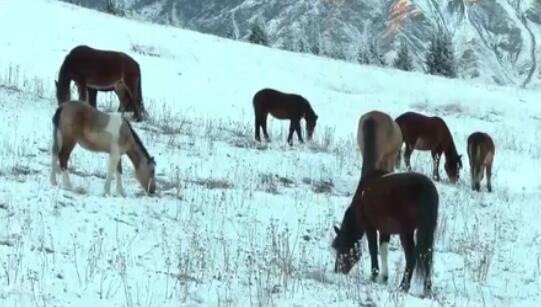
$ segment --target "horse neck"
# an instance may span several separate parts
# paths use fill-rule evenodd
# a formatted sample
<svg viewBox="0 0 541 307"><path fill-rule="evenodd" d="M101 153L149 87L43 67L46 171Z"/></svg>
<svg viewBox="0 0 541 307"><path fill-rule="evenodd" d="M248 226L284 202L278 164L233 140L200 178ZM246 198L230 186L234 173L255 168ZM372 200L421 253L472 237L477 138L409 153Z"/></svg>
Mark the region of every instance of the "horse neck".
<svg viewBox="0 0 541 307"><path fill-rule="evenodd" d="M134 142L133 144L126 153L133 165L136 170L140 167L141 163L147 159L145 155L139 146Z"/></svg>
<svg viewBox="0 0 541 307"><path fill-rule="evenodd" d="M454 142L451 135L449 133L449 142L448 146L444 149L444 155L445 153L446 160L453 159L455 159L458 155Z"/></svg>
<svg viewBox="0 0 541 307"><path fill-rule="evenodd" d="M315 115L315 113L308 102L305 101L303 102L304 106L304 113L306 113L306 117L314 117Z"/></svg>

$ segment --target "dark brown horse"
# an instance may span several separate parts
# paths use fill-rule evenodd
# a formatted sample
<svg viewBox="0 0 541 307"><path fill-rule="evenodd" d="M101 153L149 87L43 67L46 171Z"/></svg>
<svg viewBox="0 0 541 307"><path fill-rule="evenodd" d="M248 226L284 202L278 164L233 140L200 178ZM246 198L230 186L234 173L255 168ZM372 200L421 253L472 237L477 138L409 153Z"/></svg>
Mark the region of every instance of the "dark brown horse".
<svg viewBox="0 0 541 307"><path fill-rule="evenodd" d="M388 244L391 234L398 234L405 253L406 267L400 287L403 291L409 291L413 269L417 271L419 277L424 277L424 283L425 295L431 291L431 276L434 236L437 224L439 196L435 186L429 178L419 173L387 173L383 171L375 170L360 181L351 204L346 211L340 228L334 226L337 235L332 244L336 252L335 272L348 273L356 262L360 259L361 251L357 243L366 232L371 260L371 280L375 281L379 273L377 232L380 233L381 256L383 265L382 274L383 282L388 280L388 266L387 262ZM414 242L414 234L416 230L416 237Z"/></svg>
<svg viewBox="0 0 541 307"><path fill-rule="evenodd" d="M70 82L74 81L78 88L79 100L88 102L95 107L97 91L115 91L120 101L119 111L133 111L135 119L138 121L142 120L145 111L142 99L141 82L141 74L139 64L127 54L120 52L94 49L88 46L82 45L72 49L65 58L61 66L56 84L58 104L71 100L70 93ZM90 95L90 99L86 98Z"/></svg>
<svg viewBox="0 0 541 307"><path fill-rule="evenodd" d="M395 119L398 125L400 126L406 147L404 154L404 158L407 169L411 171L410 158L414 149L425 151L430 150L432 155L433 163L433 178L438 181L440 180L439 169L440 160L442 153L445 154L445 160L444 168L451 182L454 183L458 181L460 172L462 166L461 155L458 154L454 143L453 138L447 125L441 118L436 116L432 117L413 112L406 112ZM400 157L397 161L397 167L400 165Z"/></svg>
<svg viewBox="0 0 541 307"><path fill-rule="evenodd" d="M309 141L312 138L318 116L315 113L307 99L297 94L288 94L275 90L266 88L259 91L253 96L253 104L255 116L255 139L259 142L261 141L260 132L260 127L262 128L266 140L270 141L266 125L268 113L279 119L290 119L289 133L287 141L291 146L294 131L296 131L299 141L303 143L300 121L303 117L306 122L306 129Z"/></svg>
<svg viewBox="0 0 541 307"><path fill-rule="evenodd" d="M493 140L487 133L479 132L474 132L467 138L467 150L469 159L472 190L480 191L480 184L483 178L483 175L486 169L487 183L487 188L488 192L492 192L491 180L493 160L495 153L495 148Z"/></svg>

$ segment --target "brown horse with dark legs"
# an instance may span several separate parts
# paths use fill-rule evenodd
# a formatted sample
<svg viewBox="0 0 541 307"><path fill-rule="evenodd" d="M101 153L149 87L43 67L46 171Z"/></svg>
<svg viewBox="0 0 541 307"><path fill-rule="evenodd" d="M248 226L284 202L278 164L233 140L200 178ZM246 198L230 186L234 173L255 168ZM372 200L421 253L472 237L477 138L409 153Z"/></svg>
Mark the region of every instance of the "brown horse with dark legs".
<svg viewBox="0 0 541 307"><path fill-rule="evenodd" d="M441 118L436 116L432 117L413 112L406 112L395 119L401 130L406 146L404 154L404 158L407 169L411 172L410 158L414 149L425 151L430 150L432 155L433 163L433 177L436 181L440 181L439 168L440 159L443 152L445 155L445 160L444 168L451 182L454 183L458 181L460 170L462 167L461 155L458 154L451 134L449 129L445 122ZM398 168L400 163L400 157L396 160Z"/></svg>
<svg viewBox="0 0 541 307"><path fill-rule="evenodd" d="M65 58L61 66L56 84L57 94L57 99L59 104L70 100L70 82L74 81L77 85L79 96L79 100L88 101L95 107L97 91L107 91L114 90L120 101L119 111L133 111L135 119L139 121L143 119L143 115L145 111L142 99L141 82L141 74L139 64L132 58L126 54L121 52L102 50L92 48L87 46L81 45L72 49ZM89 100L86 98L90 96Z"/></svg>
<svg viewBox="0 0 541 307"><path fill-rule="evenodd" d="M382 278L385 283L388 278L388 266L387 259L389 238L391 234L398 234L405 254L406 266L400 287L404 292L409 290L414 269L418 272L417 277L424 277L424 294L429 294L431 290L431 276L433 253L434 237L437 224L439 196L435 186L429 178L421 174L415 173L387 173L383 171L376 170L370 173L366 173L364 179L360 180L351 204L347 209L340 227L334 226L336 236L332 244L336 252L335 272L349 273L354 264L360 259L361 253L358 243L366 232L371 260L371 280L376 281L379 273L377 232L380 233L381 258L382 262ZM417 235L414 241L415 230Z"/></svg>
<svg viewBox="0 0 541 307"><path fill-rule="evenodd" d="M472 190L479 191L484 172L486 171L487 181L487 188L488 192L492 192L491 180L493 160L495 153L495 148L493 140L487 133L481 132L474 132L467 138L467 150L469 159L471 179L471 184Z"/></svg>
<svg viewBox="0 0 541 307"><path fill-rule="evenodd" d="M255 139L259 142L261 141L260 132L260 128L262 128L266 141L270 141L267 129L267 117L269 113L276 118L281 119L290 119L289 133L287 141L292 146L293 132L296 132L299 140L302 144L304 142L301 130L300 121L303 117L306 122L306 129L309 141L311 140L315 129L316 123L318 117L312 108L308 100L301 96L296 94L291 94L283 93L279 91L267 88L259 91L253 96L253 104L255 116Z"/></svg>
<svg viewBox="0 0 541 307"><path fill-rule="evenodd" d="M395 162L398 157L403 140L401 131L398 125L388 114L378 111L371 111L361 116L358 123L357 140L363 158L362 175L375 169L385 170L391 173L394 169ZM367 148L372 149L367 151Z"/></svg>
<svg viewBox="0 0 541 307"><path fill-rule="evenodd" d="M116 167L116 189L118 194L125 195L121 178L122 173L121 162L121 156L126 154L134 165L136 178L142 186L145 191L151 194L155 192L155 160L149 154L136 133L128 121L124 119L120 113L104 113L93 108L86 103L79 101L69 101L59 106L53 117L53 137L52 156L51 185L57 185L56 174L62 173L63 187L68 190L73 189L68 174L68 161L72 151L77 143L89 151L108 153L109 157L105 187L105 194L109 194L112 178Z"/></svg>

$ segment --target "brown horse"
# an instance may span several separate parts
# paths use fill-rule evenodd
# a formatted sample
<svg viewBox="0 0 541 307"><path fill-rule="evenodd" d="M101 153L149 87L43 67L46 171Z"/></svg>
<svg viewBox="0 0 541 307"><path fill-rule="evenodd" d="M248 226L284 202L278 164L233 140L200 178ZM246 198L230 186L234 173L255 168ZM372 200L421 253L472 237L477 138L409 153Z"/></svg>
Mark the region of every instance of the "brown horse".
<svg viewBox="0 0 541 307"><path fill-rule="evenodd" d="M487 133L479 132L474 132L467 138L467 150L469 159L472 190L480 191L480 184L483 178L483 175L486 169L487 183L487 188L488 192L492 192L491 180L493 159L495 154L495 148L493 140Z"/></svg>
<svg viewBox="0 0 541 307"><path fill-rule="evenodd" d="M366 233L371 261L371 280L375 281L379 273L377 232L381 233L380 238L382 265L382 278L385 283L388 278L388 266L387 262L388 244L391 234L399 234L406 258L406 267L400 287L403 291L409 291L413 269L417 271L419 277L424 277L424 283L425 295L431 291L431 276L434 236L437 224L439 196L435 186L429 178L421 174L415 173L387 173L383 171L377 170L370 173L365 174L365 178L360 181L351 204L346 211L340 228L334 225L336 236L332 244L336 252L335 272L349 273L354 264L360 259L361 250L357 242L361 240L362 236ZM414 234L416 230L416 237L414 242Z"/></svg>
<svg viewBox="0 0 541 307"><path fill-rule="evenodd" d="M121 179L122 170L121 163L121 156L126 153L134 165L136 177L146 192L152 194L155 190L155 160L149 154L128 121L124 119L120 113L110 114L98 111L84 102L78 101L71 101L59 105L53 117L53 135L52 158L51 184L56 185L56 174L62 172L63 185L65 189L71 190L72 188L68 175L68 170L67 166L70 155L76 144L80 145L84 148L91 151L109 153L108 169L105 187L105 194L109 194L112 178L116 168L116 190L118 194L125 195Z"/></svg>
<svg viewBox="0 0 541 307"><path fill-rule="evenodd" d="M357 136L357 141L363 158L362 175L375 169L385 170L391 173L394 169L395 162L398 157L403 140L401 131L398 125L388 114L378 111L371 111L361 116L358 123Z"/></svg>
<svg viewBox="0 0 541 307"><path fill-rule="evenodd" d="M444 167L447 174L451 182L454 183L458 181L460 170L462 167L461 155L458 154L450 131L445 122L441 118L436 116L432 117L413 112L406 112L395 119L401 130L406 146L404 154L404 158L407 169L411 171L410 159L413 149L425 151L430 150L432 155L433 163L433 177L436 181L440 181L439 168L440 159L443 152L446 160ZM397 161L397 168L400 163L400 157Z"/></svg>
<svg viewBox="0 0 541 307"><path fill-rule="evenodd" d="M72 49L65 58L61 66L56 84L57 98L59 104L64 102L70 100L70 82L74 81L78 88L79 100L87 101L87 95L90 96L89 102L96 108L96 99L97 91L110 91L114 90L120 101L119 111L133 111L135 119L139 121L143 119L143 115L145 111L142 99L141 82L141 74L139 64L132 58L126 54L121 52L102 50L92 48L83 44Z"/></svg>
<svg viewBox="0 0 541 307"><path fill-rule="evenodd" d="M302 137L300 122L301 118L304 118L306 122L306 129L309 141L312 138L318 116L315 113L307 99L297 94L288 94L275 90L266 88L259 91L253 96L253 104L255 116L255 139L259 142L261 141L260 132L260 127L262 128L266 140L270 141L266 125L268 113L279 119L290 119L289 133L287 141L291 146L294 131L296 131L299 140L302 144L304 141Z"/></svg>

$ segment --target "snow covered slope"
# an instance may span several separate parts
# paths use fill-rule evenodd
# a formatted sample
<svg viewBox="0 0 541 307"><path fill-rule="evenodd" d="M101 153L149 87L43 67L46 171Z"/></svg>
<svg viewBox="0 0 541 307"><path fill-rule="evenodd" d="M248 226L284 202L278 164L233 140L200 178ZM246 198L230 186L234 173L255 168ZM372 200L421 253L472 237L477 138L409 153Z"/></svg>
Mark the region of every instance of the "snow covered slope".
<svg viewBox="0 0 541 307"><path fill-rule="evenodd" d="M420 71L424 70L425 56L432 36L439 29L446 31L453 39L459 75L467 79L480 79L490 83L526 85L532 88L541 86L541 68L538 64L541 54L541 0L366 0L346 1L312 0L308 1L290 0L132 0L111 0L117 5L122 7L131 15L155 22L172 25L227 37L247 38L254 22L264 25L273 46L304 51L315 49L324 54L356 61L359 50L371 41L376 41L389 60L393 59L402 39L411 50L416 68ZM106 0L64 0L103 10Z"/></svg>
<svg viewBox="0 0 541 307"><path fill-rule="evenodd" d="M2 306L344 306L373 305L536 306L541 303L541 232L539 199L541 195L541 96L538 92L464 82L357 65L236 42L184 30L126 20L50 0L0 1L0 98L0 230L0 300ZM389 284L371 283L368 278L369 259L363 238L363 258L348 276L333 273L332 224L340 222L357 183L361 167L353 133L360 115L375 108L395 116L410 110L443 116L450 128L460 153L465 154L465 139L475 129L490 132L496 144L493 193L471 193L466 169L458 185L437 183L441 203L435 254L434 297L422 299L417 283L407 295L396 290L405 265L398 238L391 239ZM77 192L67 192L49 185L51 121L56 106L53 89L57 71L66 53L77 44L126 51L141 64L145 102L151 116L148 122L133 124L150 153L156 157L160 194L155 197L143 196L125 160L126 198L102 196L107 157L76 148L69 165ZM306 95L319 116L315 143L288 147L285 142L287 122L269 119L273 143L260 147L253 142L252 95L265 86ZM414 152L412 161L415 170L429 175L431 165L429 153ZM115 96L99 94L99 109L117 109Z"/></svg>

